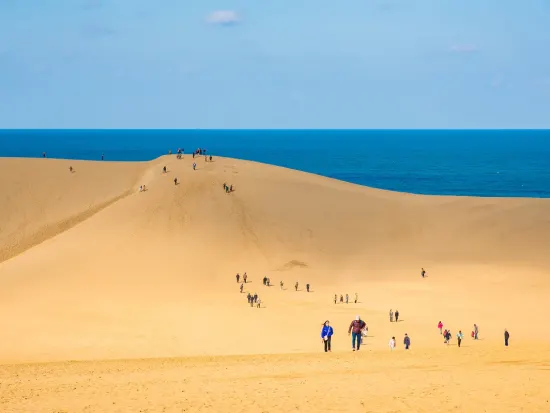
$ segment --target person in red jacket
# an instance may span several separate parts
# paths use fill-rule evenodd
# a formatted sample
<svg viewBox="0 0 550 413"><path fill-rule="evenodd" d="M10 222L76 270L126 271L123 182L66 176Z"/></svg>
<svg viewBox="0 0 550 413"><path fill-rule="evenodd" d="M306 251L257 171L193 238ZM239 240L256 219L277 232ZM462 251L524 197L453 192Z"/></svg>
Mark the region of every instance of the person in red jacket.
<svg viewBox="0 0 550 413"><path fill-rule="evenodd" d="M352 347L353 351L359 351L361 343L361 338L362 330L366 327L366 323L360 319L358 314L355 319L351 323L348 330L348 335L352 334Z"/></svg>

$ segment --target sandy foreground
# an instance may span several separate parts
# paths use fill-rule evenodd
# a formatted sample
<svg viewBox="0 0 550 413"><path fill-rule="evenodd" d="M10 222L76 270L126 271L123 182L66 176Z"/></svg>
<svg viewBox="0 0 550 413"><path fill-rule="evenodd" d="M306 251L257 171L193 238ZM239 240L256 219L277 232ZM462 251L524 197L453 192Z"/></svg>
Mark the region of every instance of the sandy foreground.
<svg viewBox="0 0 550 413"><path fill-rule="evenodd" d="M544 327L550 304L550 200L427 197L371 189L282 168L231 159L198 160L195 172L190 155L181 160L173 156L142 163L112 163L38 159L0 159L0 342L0 412L247 411L277 412L290 410L400 412L445 410L460 411L550 411L550 332ZM357 313L369 324L369 336L360 352L352 353L347 327ZM466 337L462 347L444 345L436 325L439 319L456 334L460 328ZM263 308L250 308L234 276L247 271L249 279L244 292L258 292ZM335 330L332 353L323 353L319 328L328 318ZM389 323L388 310L400 309L400 323ZM350 304L333 304L334 294L350 296ZM480 326L480 341L469 338L474 322ZM503 329L511 331L511 347L504 347ZM412 350L403 350L403 334L411 336ZM387 343L394 335L399 347L391 354ZM234 184L235 192L226 195L222 183ZM269 276L273 287L262 286L262 277ZM420 268L425 267L428 277L420 278ZM143 183L149 190L138 192Z"/></svg>

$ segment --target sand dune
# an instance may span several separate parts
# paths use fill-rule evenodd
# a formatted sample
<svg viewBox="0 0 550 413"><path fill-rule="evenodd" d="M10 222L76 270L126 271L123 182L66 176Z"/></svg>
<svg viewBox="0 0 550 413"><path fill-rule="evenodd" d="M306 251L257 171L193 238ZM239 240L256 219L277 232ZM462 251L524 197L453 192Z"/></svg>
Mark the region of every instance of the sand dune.
<svg viewBox="0 0 550 413"><path fill-rule="evenodd" d="M179 161L173 156L135 165L52 160L0 159L0 174L4 197L0 207L0 357L2 390L1 411L50 411L54 408L84 412L84 399L92 411L125 411L124 405L161 411L173 400L167 411L185 411L180 397L166 398L161 394L182 387L199 390L207 376L231 372L230 378L216 381L207 405L198 395L184 396L190 411L227 408L287 411L292 408L333 408L381 411L421 411L445 405L457 410L483 402L488 391L500 396L485 402L496 411L517 411L520 404L532 411L546 407L543 388L550 380L541 378L521 396L516 386L549 367L550 335L543 326L550 303L550 256L545 252L550 242L549 200L430 197L375 190L296 171L234 159L215 158L212 163L197 158L198 170L192 171L190 155ZM456 333L460 328L467 336L474 322L480 324L481 341L466 340L463 348L444 348L436 326L440 319ZM356 313L368 322L370 335L361 354L349 354L351 346L345 330ZM91 375L91 384L73 401L61 406L54 395L67 383L80 382ZM330 319L335 329L332 355L312 355L321 351L319 330L325 319ZM251 281L244 290L258 293L266 308L249 308L234 275L246 271ZM97 394L112 380L121 380L115 406L99 402ZM394 334L400 343L406 331L412 338L413 350L388 355L387 342ZM364 408L339 393L368 386ZM357 291L360 303L333 305L333 294L349 294L351 299ZM57 377L57 382L24 384L24 378L38 373L45 377ZM108 360L135 359L124 362L110 361L44 365L11 363L65 362L69 360ZM137 395L130 404L122 395L139 387L152 394L147 400ZM388 323L388 309L400 309L402 322ZM511 331L513 348L503 349L503 328ZM324 404L314 401L335 384L339 382ZM531 370L497 364L520 360ZM291 387L299 384L308 395L303 400ZM235 186L235 192L227 194L221 189L224 182ZM280 401L272 394L262 397L267 388L284 395ZM270 276L274 287L264 287L260 279ZM164 386L163 369L169 369L170 385ZM425 385L406 386L423 376ZM145 182L149 189L141 194L136 188ZM461 399L462 392L471 392L473 400ZM503 386L515 386L515 390L504 395ZM429 272L426 280L420 277L421 266ZM163 362L162 357L192 357ZM245 386L245 393L235 394L235 386ZM386 387L394 385L400 394L392 394ZM312 293L304 292L306 282L312 285ZM278 287L279 280L285 281L285 291ZM37 387L46 391L38 400ZM377 371L372 377L364 373L370 369ZM292 290L297 280L301 291ZM236 364L233 355L243 355ZM67 172L70 163L76 172Z"/></svg>

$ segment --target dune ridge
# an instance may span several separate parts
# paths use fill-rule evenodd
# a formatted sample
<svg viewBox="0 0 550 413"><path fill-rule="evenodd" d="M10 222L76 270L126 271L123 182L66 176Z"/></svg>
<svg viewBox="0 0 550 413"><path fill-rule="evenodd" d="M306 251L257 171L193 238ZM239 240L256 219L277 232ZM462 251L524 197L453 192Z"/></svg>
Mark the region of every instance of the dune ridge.
<svg viewBox="0 0 550 413"><path fill-rule="evenodd" d="M456 411L475 404L460 398L460 392L469 392L490 411L517 411L519 397L535 411L545 408L544 387L548 383L536 369L549 365L550 333L543 329L550 288L550 261L545 246L550 244L549 200L484 198L411 195L363 187L315 175L249 161L214 157L213 163L186 155L181 161L170 155L145 163L110 163L39 159L0 159L0 177L5 196L0 206L0 385L0 410L8 412L31 406L33 411L85 410L66 393L64 407L53 395L73 381L90 411L124 411L125 406L163 411L239 409L244 412L261 405L266 411L323 406L310 396L298 400L301 389L325 400L325 406L367 409L358 402L327 391L331 377L360 392L360 380L369 384L371 407L377 411L427 411L451 401ZM474 322L480 326L481 341L466 339L462 348L444 346L436 326L440 319L456 333L460 328L467 337ZM353 355L346 328L357 313L369 323L369 335L361 352ZM329 318L335 329L332 354L321 354L320 325ZM206 404L196 393L205 386L202 377L229 374L231 378L216 381ZM399 345L405 332L412 336L412 349L388 354L388 339L395 335ZM497 390L539 376L523 396L516 391L505 394ZM104 374L119 387L110 395L117 405L107 405L100 395L105 385ZM359 303L333 304L334 293L358 295ZM413 382L419 374L427 380L424 387L406 391L401 381ZM250 281L241 295L234 274L247 271ZM263 308L249 308L244 295L258 292ZM266 395L258 383L266 381L272 392L282 392L284 401ZM400 309L402 322L389 323L388 309ZM513 347L503 348L503 328L511 332ZM399 387L404 395L398 399L387 392L386 385ZM165 393L182 392L181 387L195 393L182 399ZM483 392L498 392L500 401L483 399ZM142 388L147 396L134 395L131 403L124 395ZM163 382L161 371L171 365L169 384ZM41 377L26 385L23 379L39 372ZM234 185L234 193L225 194L222 183ZM271 278L272 287L262 286L263 275ZM254 366L265 371L278 371L266 378ZM511 367L516 359L531 367ZM420 267L426 267L428 278L420 278ZM250 389L236 395L235 385ZM140 184L147 184L147 192L137 192ZM312 293L304 292L306 282L311 284ZM198 370L183 373L189 364ZM326 375L310 369L316 364ZM364 374L373 369L372 379ZM82 376L91 380L84 386Z"/></svg>

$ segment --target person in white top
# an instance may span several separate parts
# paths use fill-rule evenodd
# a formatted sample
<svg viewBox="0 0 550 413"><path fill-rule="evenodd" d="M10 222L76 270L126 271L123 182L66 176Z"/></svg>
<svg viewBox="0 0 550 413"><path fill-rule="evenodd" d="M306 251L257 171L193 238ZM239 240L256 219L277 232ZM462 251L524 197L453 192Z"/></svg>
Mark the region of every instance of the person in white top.
<svg viewBox="0 0 550 413"><path fill-rule="evenodd" d="M389 347L391 351L393 351L396 345L395 337L392 337L389 342Z"/></svg>

